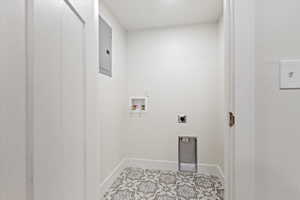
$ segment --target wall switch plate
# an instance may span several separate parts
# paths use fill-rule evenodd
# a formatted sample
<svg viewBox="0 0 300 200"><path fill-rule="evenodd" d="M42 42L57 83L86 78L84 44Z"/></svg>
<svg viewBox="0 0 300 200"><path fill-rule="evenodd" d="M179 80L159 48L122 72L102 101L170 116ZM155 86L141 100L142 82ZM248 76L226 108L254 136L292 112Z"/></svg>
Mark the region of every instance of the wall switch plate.
<svg viewBox="0 0 300 200"><path fill-rule="evenodd" d="M280 89L300 89L300 60L281 60L280 63Z"/></svg>

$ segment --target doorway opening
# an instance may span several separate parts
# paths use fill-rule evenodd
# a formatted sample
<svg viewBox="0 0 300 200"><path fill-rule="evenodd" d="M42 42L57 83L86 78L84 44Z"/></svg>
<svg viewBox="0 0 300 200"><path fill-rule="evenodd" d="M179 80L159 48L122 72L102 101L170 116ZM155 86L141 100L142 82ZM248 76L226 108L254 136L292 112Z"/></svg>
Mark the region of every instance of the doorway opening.
<svg viewBox="0 0 300 200"><path fill-rule="evenodd" d="M99 61L100 73L98 74L99 92L101 136L100 140L101 190L101 196L105 199L112 199L121 197L149 199L174 199L178 198L193 199L224 199L225 180L224 175L226 134L228 127L227 121L229 88L225 58L226 23L224 17L224 4L222 0L182 1L166 0L144 1L126 0L121 2L117 0L101 0L99 11L99 34ZM179 148L180 141L186 144ZM190 141L195 141L192 146L189 146ZM109 72L109 76L101 71Z"/></svg>

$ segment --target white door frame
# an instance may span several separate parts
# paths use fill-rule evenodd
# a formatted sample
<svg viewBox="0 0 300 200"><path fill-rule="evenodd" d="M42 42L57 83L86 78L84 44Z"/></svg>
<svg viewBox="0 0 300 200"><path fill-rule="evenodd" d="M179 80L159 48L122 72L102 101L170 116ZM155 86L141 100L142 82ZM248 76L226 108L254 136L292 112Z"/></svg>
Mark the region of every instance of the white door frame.
<svg viewBox="0 0 300 200"><path fill-rule="evenodd" d="M225 66L228 70L226 75L229 80L227 84L229 94L227 96L227 111L232 111L236 117L236 125L232 128L227 128L225 138L225 200L254 200L254 158L255 110L255 67L254 30L255 26L254 5L254 0L225 0L224 6L225 40Z"/></svg>
<svg viewBox="0 0 300 200"><path fill-rule="evenodd" d="M226 146L225 164L226 188L225 192L226 196L226 200L254 200L254 134L255 130L254 113L255 99L254 85L255 81L254 76L254 70L255 66L254 59L254 0L225 0L225 19L226 37L225 41L226 53L226 57L225 64L231 69L230 72L232 79L230 86L231 90L231 103L228 108L235 113L237 123L235 127L226 131ZM31 78L33 53L32 50L32 0L26 0L27 4L26 13L27 11L27 53L27 135L27 199L31 200L32 190L32 162L31 151L32 139L31 124L32 94L30 89L32 85Z"/></svg>

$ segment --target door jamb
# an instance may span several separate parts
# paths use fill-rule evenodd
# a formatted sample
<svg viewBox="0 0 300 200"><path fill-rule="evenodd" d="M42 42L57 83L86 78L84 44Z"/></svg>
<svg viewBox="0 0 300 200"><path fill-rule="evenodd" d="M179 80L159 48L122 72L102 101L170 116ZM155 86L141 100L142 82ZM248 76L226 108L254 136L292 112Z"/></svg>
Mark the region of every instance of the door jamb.
<svg viewBox="0 0 300 200"><path fill-rule="evenodd" d="M225 200L252 200L254 199L255 155L254 147L255 147L255 80L255 31L255 9L253 0L224 0L225 46L225 68L227 67L229 71L227 75L230 80L227 86L229 89L229 93L226 99L228 102L227 107L227 111L231 111L235 114L237 123L233 128L226 128L225 135Z"/></svg>

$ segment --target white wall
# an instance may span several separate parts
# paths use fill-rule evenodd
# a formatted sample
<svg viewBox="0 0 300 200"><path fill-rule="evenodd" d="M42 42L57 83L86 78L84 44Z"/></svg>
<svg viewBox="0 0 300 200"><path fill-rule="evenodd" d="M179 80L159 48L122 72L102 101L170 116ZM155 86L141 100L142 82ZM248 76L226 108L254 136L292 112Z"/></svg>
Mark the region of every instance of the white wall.
<svg viewBox="0 0 300 200"><path fill-rule="evenodd" d="M166 160L177 161L177 139L178 135L197 135L199 140L198 149L198 154L199 162L204 163L218 164L222 165L223 159L223 140L222 135L223 129L223 121L220 117L220 99L223 97L220 85L222 82L220 73L218 33L218 28L216 24L207 24L167 28L136 31L128 33L128 86L129 96L142 96L149 95L149 108L148 112L139 116L139 114L127 114L129 119L127 136L123 138L128 157L162 160ZM186 114L188 122L185 126L177 124L177 114Z"/></svg>
<svg viewBox="0 0 300 200"><path fill-rule="evenodd" d="M122 27L111 13L104 3L100 0L100 14L112 28L112 78L101 74L97 74L97 81L99 97L99 103L100 107L99 114L99 121L101 128L100 132L101 142L100 158L101 160L101 181L103 181L112 171L125 155L125 151L121 147L122 139L122 135L126 135L126 118L127 100L126 96L127 92L127 70L126 66L127 58L127 32Z"/></svg>
<svg viewBox="0 0 300 200"><path fill-rule="evenodd" d="M26 91L26 84L25 45L25 1L6 1L1 3L0 10L0 80L0 164L0 200L16 199L23 200L26 198L25 176L25 143L26 123L25 119Z"/></svg>
<svg viewBox="0 0 300 200"><path fill-rule="evenodd" d="M256 105L256 180L255 184L256 188L256 200L264 200L299 199L300 193L300 185L299 181L300 177L299 168L300 168L299 145L300 137L299 130L300 108L299 104L300 100L300 90L279 90L279 59L284 58L300 58L300 42L299 38L300 32L299 20L300 16L299 12L300 2L296 0L284 1L260 0L256 2Z"/></svg>

